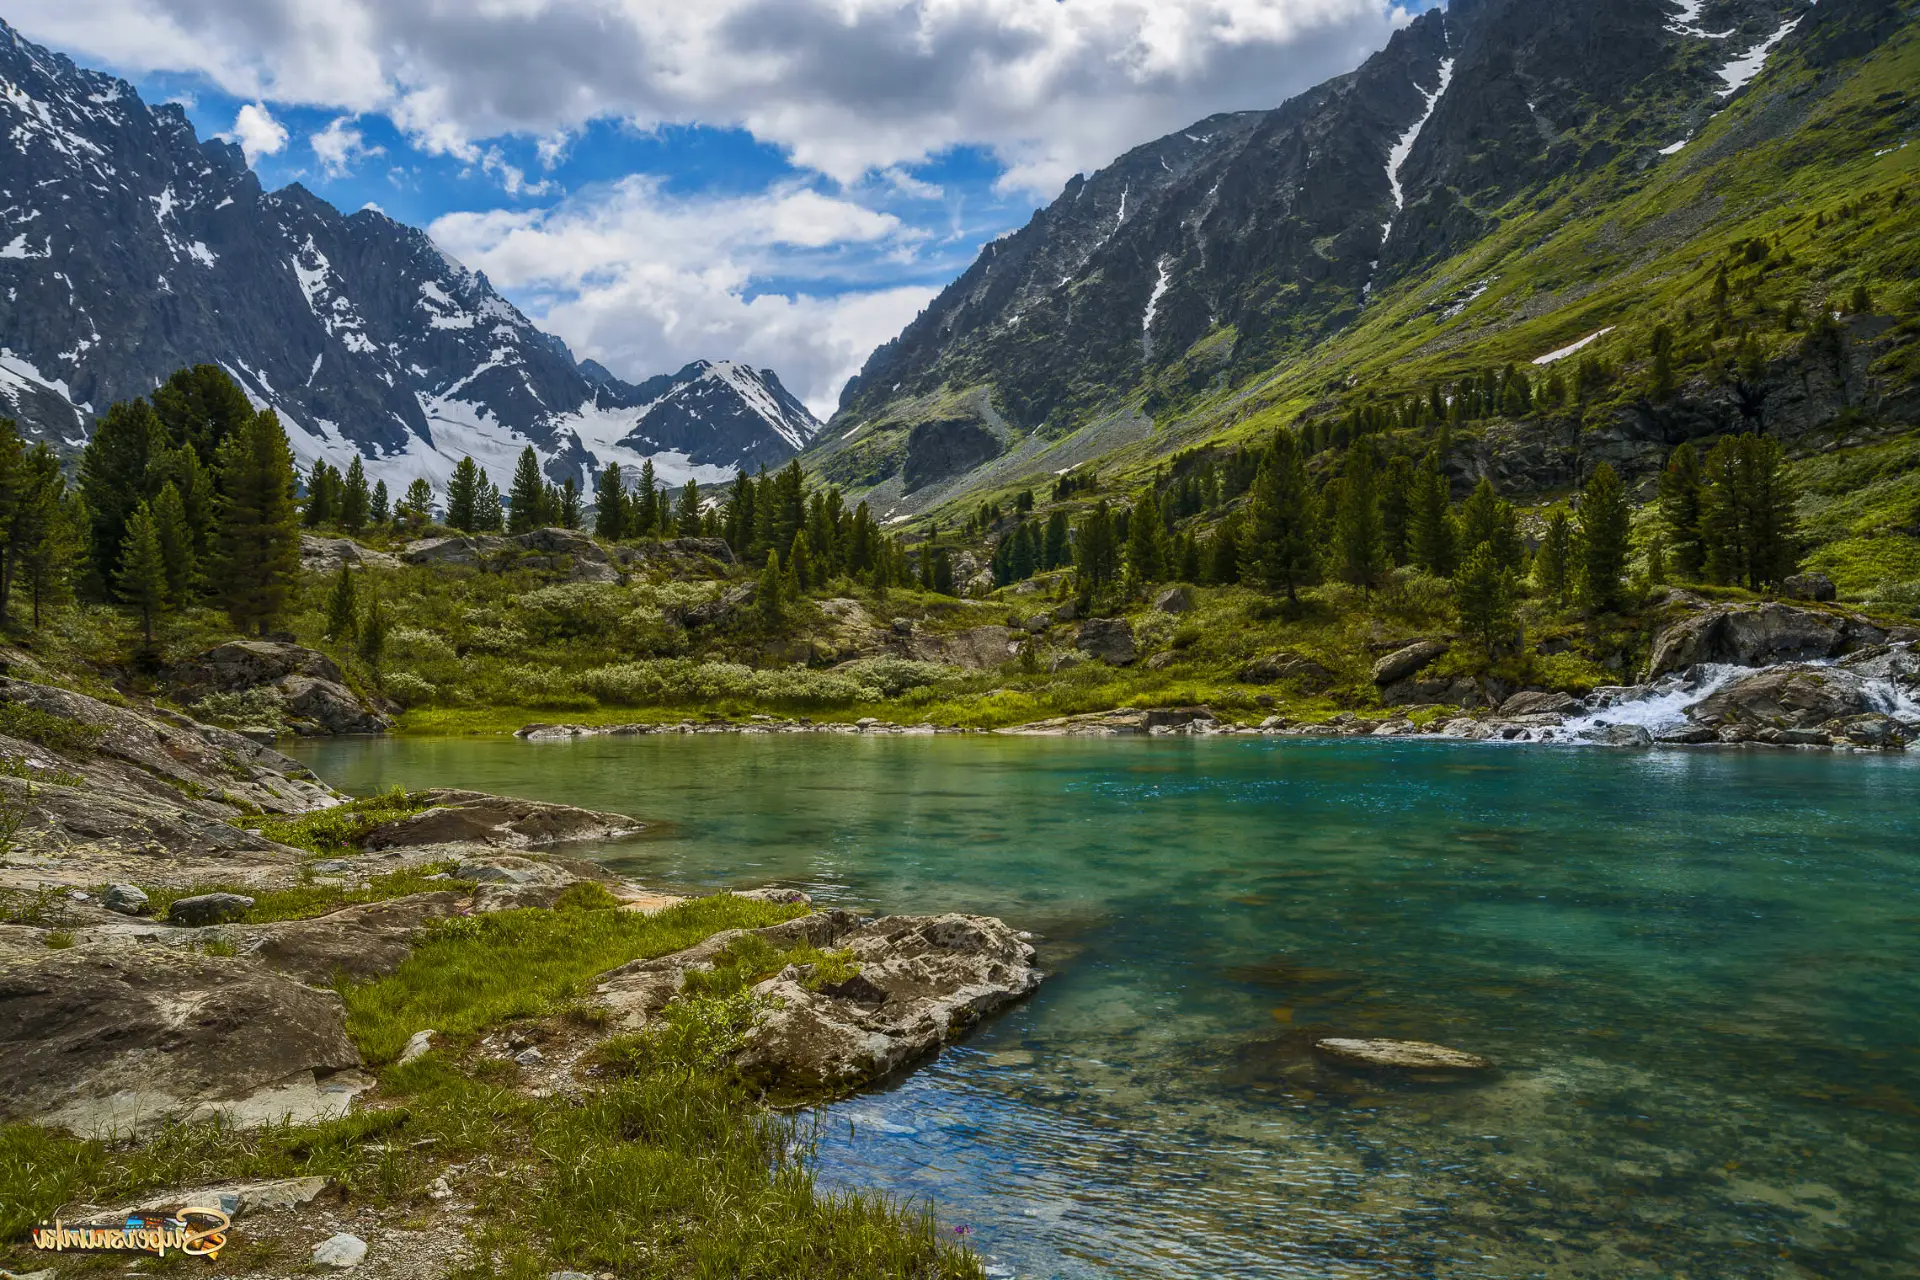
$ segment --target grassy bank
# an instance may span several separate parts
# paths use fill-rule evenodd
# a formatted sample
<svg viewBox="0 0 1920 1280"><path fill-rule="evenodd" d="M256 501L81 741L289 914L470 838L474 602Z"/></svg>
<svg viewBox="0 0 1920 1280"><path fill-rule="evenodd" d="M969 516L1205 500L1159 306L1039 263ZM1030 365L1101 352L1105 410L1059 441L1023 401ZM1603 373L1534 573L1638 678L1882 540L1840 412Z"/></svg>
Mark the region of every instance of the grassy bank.
<svg viewBox="0 0 1920 1280"><path fill-rule="evenodd" d="M34 1223L75 1202L109 1204L156 1191L243 1179L320 1175L331 1180L348 1205L371 1205L417 1227L425 1223L435 1179L451 1178L472 1208L474 1256L454 1274L464 1280L500 1276L535 1280L561 1268L643 1277L865 1278L981 1276L976 1258L942 1238L929 1216L877 1197L819 1193L805 1164L810 1134L800 1121L767 1112L717 1062L738 1027L738 1000L724 993L683 1002L647 1034L613 1041L601 1052L594 1085L580 1097L535 1097L516 1087L521 1068L480 1048L481 1036L507 1026L537 1030L595 1018L580 1001L596 974L627 961L677 951L719 930L772 924L803 910L727 897L701 899L647 917L615 909L606 894L575 893L553 911L511 911L450 922L432 932L395 974L344 991L352 1036L369 1064L391 1063L409 1035L425 1026L441 1031L433 1052L404 1066L381 1066L376 1101L350 1118L314 1125L232 1131L213 1124L175 1124L138 1143L81 1141L28 1124L0 1127L0 1240L18 1241ZM306 1260L250 1229L244 1217L214 1273L265 1267L298 1268ZM124 1269L125 1260L62 1260L62 1275ZM0 1265L29 1268L39 1263L18 1246L0 1252Z"/></svg>

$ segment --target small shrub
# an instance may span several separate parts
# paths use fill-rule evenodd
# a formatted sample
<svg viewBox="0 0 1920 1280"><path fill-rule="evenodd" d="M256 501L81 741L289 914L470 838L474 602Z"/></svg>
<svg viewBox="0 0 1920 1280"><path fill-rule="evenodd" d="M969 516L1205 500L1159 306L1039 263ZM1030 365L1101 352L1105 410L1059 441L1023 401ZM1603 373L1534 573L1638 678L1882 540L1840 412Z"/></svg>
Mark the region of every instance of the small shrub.
<svg viewBox="0 0 1920 1280"><path fill-rule="evenodd" d="M0 736L38 743L60 753L83 753L91 750L98 742L104 731L103 727L68 717L54 714L11 701L0 701Z"/></svg>
<svg viewBox="0 0 1920 1280"><path fill-rule="evenodd" d="M284 699L270 686L257 686L246 690L211 694L190 705L189 709L199 720L230 728L268 728L285 733L289 728Z"/></svg>
<svg viewBox="0 0 1920 1280"><path fill-rule="evenodd" d="M439 690L433 683L410 671L396 671L387 675L383 682L383 692L405 707L430 705L436 701Z"/></svg>

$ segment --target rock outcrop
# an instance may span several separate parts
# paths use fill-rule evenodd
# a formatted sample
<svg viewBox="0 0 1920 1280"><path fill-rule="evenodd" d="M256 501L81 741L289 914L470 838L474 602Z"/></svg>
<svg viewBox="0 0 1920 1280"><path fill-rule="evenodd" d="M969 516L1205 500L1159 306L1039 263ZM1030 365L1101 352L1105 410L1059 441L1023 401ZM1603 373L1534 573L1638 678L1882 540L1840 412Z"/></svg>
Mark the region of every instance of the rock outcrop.
<svg viewBox="0 0 1920 1280"><path fill-rule="evenodd" d="M339 1113L368 1082L356 1072L361 1060L346 1032L341 997L242 962L165 947L82 945L56 951L17 942L0 945L0 1114L98 1136L139 1130L169 1115L222 1116L240 1125L292 1119L296 1124Z"/></svg>
<svg viewBox="0 0 1920 1280"><path fill-rule="evenodd" d="M496 573L519 569L566 573L571 581L614 583L621 577L613 556L584 531L550 527L510 536L480 534L439 536L412 541L400 552L400 559L410 565L446 565L471 567L479 571Z"/></svg>
<svg viewBox="0 0 1920 1280"><path fill-rule="evenodd" d="M1371 677L1375 685L1385 687L1408 679L1447 653L1450 647L1447 641L1438 639L1427 639L1414 642L1383 657L1374 664Z"/></svg>
<svg viewBox="0 0 1920 1280"><path fill-rule="evenodd" d="M1807 729L1875 710L1865 679L1844 669L1791 665L1767 669L1723 685L1687 711L1690 719L1712 729L1741 723L1756 728Z"/></svg>
<svg viewBox="0 0 1920 1280"><path fill-rule="evenodd" d="M177 697L190 706L213 696L265 691L280 703L285 717L299 733L317 735L384 733L391 721L356 695L333 660L317 651L281 641L246 640L225 643L173 667L167 677Z"/></svg>
<svg viewBox="0 0 1920 1280"><path fill-rule="evenodd" d="M869 920L835 909L752 932L783 951L804 944L823 950L845 952L858 972L833 982L818 982L810 964L790 965L753 987L758 1013L735 1056L735 1064L748 1078L774 1094L789 1096L839 1095L883 1077L938 1050L986 1016L1036 989L1043 977L1033 966L1034 948L998 919L954 914L926 917L892 916ZM681 991L687 972L710 967L743 931L727 931L673 956L635 962L604 975L596 993L621 1028L644 1028Z"/></svg>
<svg viewBox="0 0 1920 1280"><path fill-rule="evenodd" d="M1716 663L1757 666L1831 658L1887 640L1886 632L1864 619L1850 614L1770 602L1756 605L1716 606L1684 617L1661 630L1654 639L1646 677L1649 681L1696 664Z"/></svg>
<svg viewBox="0 0 1920 1280"><path fill-rule="evenodd" d="M1090 619L1080 625L1075 637L1075 647L1089 656L1104 661L1113 666L1128 666L1136 660L1138 653L1132 627L1124 618Z"/></svg>

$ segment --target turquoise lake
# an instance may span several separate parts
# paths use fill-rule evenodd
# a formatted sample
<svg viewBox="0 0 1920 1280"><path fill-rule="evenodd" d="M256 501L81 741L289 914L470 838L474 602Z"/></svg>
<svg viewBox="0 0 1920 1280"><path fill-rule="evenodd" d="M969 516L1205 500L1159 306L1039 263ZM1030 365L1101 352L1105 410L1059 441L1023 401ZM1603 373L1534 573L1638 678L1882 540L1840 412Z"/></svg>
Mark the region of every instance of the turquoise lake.
<svg viewBox="0 0 1920 1280"><path fill-rule="evenodd" d="M514 740L341 740L298 750L328 781L360 793L393 784L464 786L631 813L656 824L644 838L590 850L636 881L697 892L774 883L802 886L819 901L894 912L987 912L1035 933L1048 979L1039 992L902 1082L825 1109L817 1157L823 1181L925 1199L1005 1277L1908 1277L1920 1271L1920 758L1805 752L1640 752L1406 741L667 735L530 744ZM1493 1057L1500 1073L1472 1087L1395 1087L1316 1064L1309 1042L1332 1033L1429 1039Z"/></svg>

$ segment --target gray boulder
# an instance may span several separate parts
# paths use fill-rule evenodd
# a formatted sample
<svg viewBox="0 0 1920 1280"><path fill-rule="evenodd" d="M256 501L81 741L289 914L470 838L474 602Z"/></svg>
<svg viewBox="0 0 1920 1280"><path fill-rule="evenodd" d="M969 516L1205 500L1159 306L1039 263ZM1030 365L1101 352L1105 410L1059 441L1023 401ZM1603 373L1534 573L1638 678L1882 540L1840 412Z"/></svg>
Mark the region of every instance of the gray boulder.
<svg viewBox="0 0 1920 1280"><path fill-rule="evenodd" d="M108 910L127 915L140 915L147 912L149 904L148 896L137 887L129 884L113 884L102 897L100 904Z"/></svg>
<svg viewBox="0 0 1920 1280"><path fill-rule="evenodd" d="M1591 741L1598 745L1615 747L1636 748L1652 746L1653 738L1649 730L1642 726L1630 724L1617 724L1601 727Z"/></svg>
<svg viewBox="0 0 1920 1280"><path fill-rule="evenodd" d="M346 1233L338 1233L321 1242L312 1251L311 1260L314 1265L340 1270L348 1270L356 1267L367 1257L368 1247L365 1241L356 1236Z"/></svg>
<svg viewBox="0 0 1920 1280"><path fill-rule="evenodd" d="M919 661L941 663L971 670L993 670L1016 656L1023 633L1005 626L985 625L951 633L937 634L922 631L911 636L903 646L907 656Z"/></svg>
<svg viewBox="0 0 1920 1280"><path fill-rule="evenodd" d="M1333 673L1315 660L1284 652L1254 659L1243 666L1237 675L1243 683L1266 685L1287 681L1296 681L1305 692L1318 692L1329 688L1336 681Z"/></svg>
<svg viewBox="0 0 1920 1280"><path fill-rule="evenodd" d="M366 567L394 568L401 562L396 556L363 547L349 538L330 538L302 532L300 539L301 568L308 573L333 574L344 564Z"/></svg>
<svg viewBox="0 0 1920 1280"><path fill-rule="evenodd" d="M1831 602L1837 600L1837 588L1830 578L1820 572L1808 572L1787 577L1781 584L1783 594L1792 599L1819 602Z"/></svg>
<svg viewBox="0 0 1920 1280"><path fill-rule="evenodd" d="M167 918L171 923L193 927L208 926L238 919L255 905L255 898L245 895L222 892L216 892L175 899L169 907Z"/></svg>
<svg viewBox="0 0 1920 1280"><path fill-rule="evenodd" d="M1654 641L1646 679L1651 679L1704 662L1758 666L1835 657L1859 648L1884 642L1886 633L1866 620L1845 614L1770 602L1761 605L1715 607L1683 618L1660 631Z"/></svg>
<svg viewBox="0 0 1920 1280"><path fill-rule="evenodd" d="M531 848L571 841L614 838L639 832L644 824L623 815L591 811L571 806L451 789L425 791L431 807L375 827L362 842L370 850L446 844L478 844L498 848Z"/></svg>
<svg viewBox="0 0 1920 1280"><path fill-rule="evenodd" d="M1836 668L1792 665L1771 668L1729 682L1688 710L1688 717L1698 724L1716 728L1739 724L1752 728L1809 729L1836 720L1875 710L1866 680L1852 672Z"/></svg>
<svg viewBox="0 0 1920 1280"><path fill-rule="evenodd" d="M1174 585L1166 588L1157 595L1153 603L1156 610L1164 613L1179 614L1191 611L1194 605L1191 589L1183 585Z"/></svg>
<svg viewBox="0 0 1920 1280"><path fill-rule="evenodd" d="M1128 666L1138 657L1132 626L1124 619L1091 619L1079 625L1074 642L1077 649L1112 666Z"/></svg>
<svg viewBox="0 0 1920 1280"><path fill-rule="evenodd" d="M83 944L69 949L0 951L0 1118L35 1121L90 1136L134 1132L172 1115L215 1116L243 1126L289 1119L299 1124L344 1112L353 1095L365 1086L340 997L232 959L153 945L131 950Z"/></svg>
<svg viewBox="0 0 1920 1280"><path fill-rule="evenodd" d="M1500 716L1508 718L1519 716L1544 715L1571 715L1581 710L1581 704L1571 696L1562 691L1524 691L1513 695L1502 702L1498 710Z"/></svg>
<svg viewBox="0 0 1920 1280"><path fill-rule="evenodd" d="M1407 680L1448 652L1449 644L1444 640L1428 639L1415 642L1385 656L1375 663L1371 675L1374 684L1384 687Z"/></svg>
<svg viewBox="0 0 1920 1280"><path fill-rule="evenodd" d="M382 733L391 725L388 718L362 701L347 685L343 673L327 655L290 643L262 640L243 640L220 645L173 667L167 677L180 699L191 704L211 695L269 689L284 704L286 714L302 732L323 734Z"/></svg>

